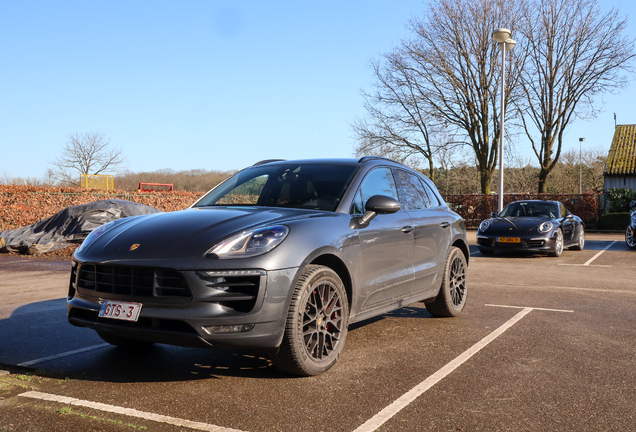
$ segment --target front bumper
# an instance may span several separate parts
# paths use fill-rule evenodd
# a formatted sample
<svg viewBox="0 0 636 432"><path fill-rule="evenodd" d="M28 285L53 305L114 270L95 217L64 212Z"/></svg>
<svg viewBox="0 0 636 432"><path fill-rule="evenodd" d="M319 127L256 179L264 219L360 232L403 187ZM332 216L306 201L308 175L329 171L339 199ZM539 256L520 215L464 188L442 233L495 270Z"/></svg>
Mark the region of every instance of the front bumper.
<svg viewBox="0 0 636 432"><path fill-rule="evenodd" d="M122 337L188 347L241 348L272 350L280 345L284 332L290 292L295 283L298 268L267 271L256 269L225 271L216 270L204 271L181 271L95 264L74 262L67 302L69 322L76 326L87 327ZM142 310L136 322L99 317L99 311L104 300L115 300L142 303ZM239 332L231 332L232 328L239 328Z"/></svg>
<svg viewBox="0 0 636 432"><path fill-rule="evenodd" d="M520 237L520 243L502 243L497 241L497 236L486 236L482 234L477 234L477 243L479 248L491 251L505 251L547 253L554 251L555 247L555 239L547 236Z"/></svg>

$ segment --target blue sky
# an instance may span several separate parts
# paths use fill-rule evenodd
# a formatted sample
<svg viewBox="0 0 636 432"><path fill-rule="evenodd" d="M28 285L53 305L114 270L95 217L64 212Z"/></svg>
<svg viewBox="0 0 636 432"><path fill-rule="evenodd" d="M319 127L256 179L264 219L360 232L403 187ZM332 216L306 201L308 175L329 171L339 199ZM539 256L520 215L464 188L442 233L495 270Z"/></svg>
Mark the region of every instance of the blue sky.
<svg viewBox="0 0 636 432"><path fill-rule="evenodd" d="M0 175L11 177L42 177L71 133L100 132L110 138L112 144L123 149L131 171L150 171L164 168L222 170L238 169L267 158L350 157L355 143L349 125L356 116L364 115L360 90L372 81L369 60L386 52L408 35L405 25L412 16L422 14L426 6L422 0L323 2L193 0L171 1L128 1L108 0L55 1L3 0L0 6ZM585 145L609 147L614 127L613 112L617 113L619 123L636 123L636 115L631 102L636 99L636 83L618 96L605 96L605 111L594 121L579 121L570 127L566 140L578 151L578 137L586 137ZM636 5L616 2L612 4L636 19ZM636 24L630 19L629 34L636 37Z"/></svg>

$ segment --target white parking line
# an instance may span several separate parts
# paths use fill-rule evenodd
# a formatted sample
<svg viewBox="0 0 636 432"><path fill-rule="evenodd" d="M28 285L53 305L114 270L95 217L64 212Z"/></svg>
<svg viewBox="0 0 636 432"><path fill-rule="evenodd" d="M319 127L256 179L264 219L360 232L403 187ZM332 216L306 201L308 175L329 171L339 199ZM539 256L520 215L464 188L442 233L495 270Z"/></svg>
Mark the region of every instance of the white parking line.
<svg viewBox="0 0 636 432"><path fill-rule="evenodd" d="M612 241L610 244L596 254L589 260L585 263L582 265L587 266L596 259L603 253L616 243L618 241Z"/></svg>
<svg viewBox="0 0 636 432"><path fill-rule="evenodd" d="M432 375L402 396L359 427L353 432L373 432L404 408L452 372L489 344L533 310L545 310L559 312L573 312L567 311L526 307L509 306L487 305L489 306L520 308L523 309L501 326L447 364Z"/></svg>
<svg viewBox="0 0 636 432"><path fill-rule="evenodd" d="M242 432L236 429L226 428L214 425L186 420L162 415L140 411L133 409L100 403L82 400L74 398L32 391L20 394L19 396L42 400L57 402L70 405L80 406L107 412L129 416L168 424L183 427L199 430L213 432Z"/></svg>
<svg viewBox="0 0 636 432"><path fill-rule="evenodd" d="M24 368L25 367L44 362L73 355L76 354L101 348L111 345L107 343L102 344L96 345L83 348L54 355L41 358L29 361L23 362L16 365Z"/></svg>

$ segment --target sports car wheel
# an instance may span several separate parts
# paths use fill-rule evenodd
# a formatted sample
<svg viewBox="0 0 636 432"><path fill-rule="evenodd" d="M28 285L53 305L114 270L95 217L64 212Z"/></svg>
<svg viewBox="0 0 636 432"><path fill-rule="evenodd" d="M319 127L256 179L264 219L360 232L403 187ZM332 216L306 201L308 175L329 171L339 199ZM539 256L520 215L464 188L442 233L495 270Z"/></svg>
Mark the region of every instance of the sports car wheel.
<svg viewBox="0 0 636 432"><path fill-rule="evenodd" d="M572 247L572 249L577 250L582 250L584 249L585 239L585 234L583 225L581 225L579 230L578 243Z"/></svg>
<svg viewBox="0 0 636 432"><path fill-rule="evenodd" d="M555 244L554 251L548 254L552 257L557 257L561 256L562 252L563 252L564 244L563 234L561 229L558 229L555 241Z"/></svg>
<svg viewBox="0 0 636 432"><path fill-rule="evenodd" d="M331 368L337 361L343 349L347 335L348 317L348 305L347 296L343 283L337 274L328 267L309 264L299 279L294 291L287 318L284 336L280 349L274 359L274 365L281 370L295 375L306 376L317 375Z"/></svg>
<svg viewBox="0 0 636 432"><path fill-rule="evenodd" d="M459 315L462 311L466 303L467 287L467 281L466 277L467 271L467 264L463 253L459 248L451 247L445 263L442 285L439 293L434 301L425 305L428 312L435 316L453 317Z"/></svg>
<svg viewBox="0 0 636 432"><path fill-rule="evenodd" d="M636 249L636 237L630 226L629 225L626 229L625 236L626 245L632 249Z"/></svg>
<svg viewBox="0 0 636 432"><path fill-rule="evenodd" d="M126 349L135 350L143 350L151 348L154 344L154 342L139 340L128 338L118 336L107 332L97 331L98 336L103 340L108 343L115 346Z"/></svg>

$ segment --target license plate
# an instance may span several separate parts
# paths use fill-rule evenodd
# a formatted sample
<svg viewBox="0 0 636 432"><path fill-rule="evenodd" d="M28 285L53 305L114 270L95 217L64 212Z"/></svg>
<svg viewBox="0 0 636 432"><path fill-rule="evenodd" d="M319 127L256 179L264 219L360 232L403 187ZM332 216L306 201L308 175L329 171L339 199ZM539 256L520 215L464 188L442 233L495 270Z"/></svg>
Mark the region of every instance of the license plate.
<svg viewBox="0 0 636 432"><path fill-rule="evenodd" d="M138 318L143 304L130 302L114 301L104 301L99 312L99 317L102 317L136 322Z"/></svg>
<svg viewBox="0 0 636 432"><path fill-rule="evenodd" d="M497 242L502 243L520 243L520 238L516 237L498 237L497 240Z"/></svg>

